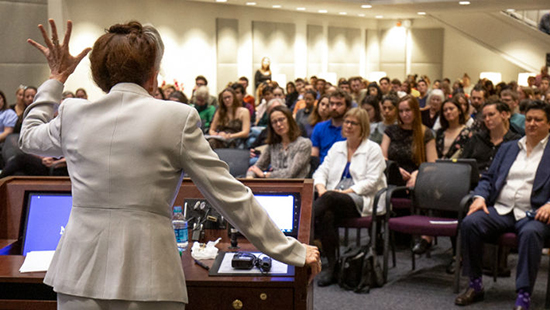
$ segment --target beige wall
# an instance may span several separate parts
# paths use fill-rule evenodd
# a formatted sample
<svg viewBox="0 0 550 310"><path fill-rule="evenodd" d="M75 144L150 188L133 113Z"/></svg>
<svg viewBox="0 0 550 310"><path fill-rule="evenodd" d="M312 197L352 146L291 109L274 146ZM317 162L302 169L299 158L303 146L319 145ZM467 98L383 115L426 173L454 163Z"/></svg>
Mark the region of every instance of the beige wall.
<svg viewBox="0 0 550 310"><path fill-rule="evenodd" d="M37 38L38 31L37 24L47 22L48 11L47 0L22 1L8 0L0 2L0 88L6 95L9 104L15 103L15 92L19 85L27 85L39 86L42 81L48 76L47 66L40 53L29 45L26 41L27 38Z"/></svg>

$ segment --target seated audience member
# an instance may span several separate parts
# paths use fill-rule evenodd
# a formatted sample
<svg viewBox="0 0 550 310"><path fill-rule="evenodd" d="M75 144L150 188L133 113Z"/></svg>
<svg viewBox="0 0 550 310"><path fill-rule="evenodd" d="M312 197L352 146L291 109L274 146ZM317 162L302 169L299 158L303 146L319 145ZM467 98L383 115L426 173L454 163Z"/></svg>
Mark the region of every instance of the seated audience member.
<svg viewBox="0 0 550 310"><path fill-rule="evenodd" d="M338 90L330 95L329 100L330 113L331 119L317 124L315 127L311 136L312 146L312 156L319 156L321 165L329 150L335 142L345 140L342 136L342 126L344 114L350 109L352 104L350 95L342 90Z"/></svg>
<svg viewBox="0 0 550 310"><path fill-rule="evenodd" d="M508 105L511 111L510 122L512 130L517 133L523 136L525 133L525 116L517 112L519 104L519 98L517 93L508 89L504 89L500 94L500 100Z"/></svg>
<svg viewBox="0 0 550 310"><path fill-rule="evenodd" d="M398 125L392 125L387 128L383 137L381 146L385 159L394 161L398 164L403 180L409 187L415 185L416 178L420 164L424 162L435 162L437 155L434 138L432 131L422 124L420 110L417 99L413 95L408 95L400 99L398 106ZM413 251L416 254L422 254L428 250L431 246L432 237L426 236L422 236L419 242L414 246Z"/></svg>
<svg viewBox="0 0 550 310"><path fill-rule="evenodd" d="M339 81L338 86L338 88L342 89L342 90L347 92L350 93L350 85L348 81L344 78L343 78Z"/></svg>
<svg viewBox="0 0 550 310"><path fill-rule="evenodd" d="M76 98L74 93L70 91L64 91L62 94L62 100L64 100L68 98Z"/></svg>
<svg viewBox="0 0 550 310"><path fill-rule="evenodd" d="M76 98L84 99L88 99L88 96L86 90L84 88L80 88L76 90L75 93Z"/></svg>
<svg viewBox="0 0 550 310"><path fill-rule="evenodd" d="M170 84L165 84L167 85L162 86L164 98L167 100L172 92L176 91L176 89L174 85Z"/></svg>
<svg viewBox="0 0 550 310"><path fill-rule="evenodd" d="M255 98L249 94L247 92L247 88L249 85L249 79L244 76L243 76L239 78L238 83L244 86L244 91L243 96L244 94L243 101L244 101L249 104L253 107L255 108Z"/></svg>
<svg viewBox="0 0 550 310"><path fill-rule="evenodd" d="M249 110L250 114L251 124L255 124L255 111L254 107L250 104L244 101L244 86L241 85L243 84L237 83L233 83L232 82L231 87L234 91L238 101L242 103L242 106Z"/></svg>
<svg viewBox="0 0 550 310"><path fill-rule="evenodd" d="M380 102L382 101L383 95L382 91L379 86L376 82L373 82L368 85L367 92L366 96L373 96ZM364 102L364 98L363 101L360 103Z"/></svg>
<svg viewBox="0 0 550 310"><path fill-rule="evenodd" d="M21 85L17 88L17 89L15 93L16 97L16 101L14 104L10 105L10 109L14 110L18 116L23 113L26 107L25 105L24 96L25 86Z"/></svg>
<svg viewBox="0 0 550 310"><path fill-rule="evenodd" d="M533 89L528 87L522 86L518 86L517 88L518 98L519 100L530 99L532 100L534 98L534 94Z"/></svg>
<svg viewBox="0 0 550 310"><path fill-rule="evenodd" d="M471 116L471 112L472 108L471 107L468 99L464 93L459 93L452 97L452 100L459 104L459 105L464 112L466 122L465 123L466 127L471 128L474 122L474 120Z"/></svg>
<svg viewBox="0 0 550 310"><path fill-rule="evenodd" d="M157 88L153 96L156 99L163 100L167 99L164 96L163 92L161 87L157 87Z"/></svg>
<svg viewBox="0 0 550 310"><path fill-rule="evenodd" d="M183 92L179 91L173 91L175 92L171 92L167 100L179 102L184 104L188 104L188 99L186 95Z"/></svg>
<svg viewBox="0 0 550 310"><path fill-rule="evenodd" d="M2 144L8 135L12 133L18 119L18 117L14 110L9 109L7 101L4 93L0 90L0 151L2 148Z"/></svg>
<svg viewBox="0 0 550 310"><path fill-rule="evenodd" d="M465 145L461 157L464 158L472 158L476 160L479 170L482 174L488 170L495 155L502 143L519 139L520 135L510 130L509 120L510 114L510 109L508 105L498 101L492 101L485 104L482 108L482 114L483 120L482 129L473 135Z"/></svg>
<svg viewBox="0 0 550 310"><path fill-rule="evenodd" d="M390 94L385 96L382 102L382 121L377 123L373 128L371 123L371 133L369 139L377 143L377 144L381 144L384 133L387 127L393 125L397 125L397 107L399 99L395 94Z"/></svg>
<svg viewBox="0 0 550 310"><path fill-rule="evenodd" d="M367 93L367 88L366 90L363 83L363 79L360 76L350 77L349 81L351 93L350 95L351 95L352 102L355 102L356 104L360 104L363 100Z"/></svg>
<svg viewBox="0 0 550 310"><path fill-rule="evenodd" d="M353 108L347 111L343 119L342 135L348 140L334 143L323 162L313 175L315 187L319 195L318 199L314 201L313 210L315 225L315 237L321 240L323 254L328 258L328 267L324 268L319 277L318 286L326 286L336 282L336 270L335 266L338 259L339 240L337 223L342 219L355 218L372 214L373 204L374 197L377 192L386 186L384 171L386 165L379 145L369 140L370 130L369 117L365 110L358 108Z"/></svg>
<svg viewBox="0 0 550 310"><path fill-rule="evenodd" d="M290 110L293 111L293 115L296 117L298 110L305 108L306 104L305 100L305 96L308 91L313 91L316 95L317 96L317 93L313 86L309 85L305 85L304 88L304 92L302 95L302 99L297 101L295 104L293 109ZM318 98L316 97L315 97L316 100Z"/></svg>
<svg viewBox="0 0 550 310"><path fill-rule="evenodd" d="M426 109L426 106L430 104L428 100L427 99L429 98L428 94L429 82L423 79L420 79L417 83L417 89L419 93L418 99L420 108L421 110L422 111ZM431 128L431 126L427 126L425 123L426 126Z"/></svg>
<svg viewBox="0 0 550 310"><path fill-rule="evenodd" d="M245 108L243 108L241 102L239 102L232 88L227 88L219 94L219 106L213 117L209 131L209 135L214 137L208 138L210 145L213 149L218 148L234 148L239 147L243 144L245 139L248 138L250 129L250 116L249 111Z"/></svg>
<svg viewBox="0 0 550 310"><path fill-rule="evenodd" d="M53 176L68 176L68 172L65 158L61 158L43 157L24 153L20 153L8 162L6 164L0 175L0 179L6 177L16 175L41 176L48 176L50 173L50 167L54 166L56 167L53 171Z"/></svg>
<svg viewBox="0 0 550 310"><path fill-rule="evenodd" d="M482 281L482 249L485 241L494 239L506 232L515 232L518 236L518 259L516 279L516 287L517 297L514 309L525 310L530 309L530 299L539 269L544 241L550 237L550 179L547 174L550 163L550 144L548 144L548 133L550 129L550 105L537 101L527 106L526 117L526 136L519 140L503 144L495 156L488 173L484 174L474 192L476 198L470 206L469 211L462 223L463 256L464 272L470 279L468 290L456 297L455 304L464 306L484 299L484 287Z"/></svg>
<svg viewBox="0 0 550 310"><path fill-rule="evenodd" d="M367 112L369 116L369 120L371 128L371 133L373 129L373 128L377 126L382 120L382 116L380 110L380 102L377 96L369 95L367 95L361 104L361 108L365 109Z"/></svg>
<svg viewBox="0 0 550 310"><path fill-rule="evenodd" d="M540 90L543 97L542 99L544 99L546 98L546 94L550 89L550 77L546 76L541 79L541 83L538 89Z"/></svg>
<svg viewBox="0 0 550 310"><path fill-rule="evenodd" d="M299 93L294 83L289 81L286 85L286 89L287 93L285 100L286 104L289 109L294 106L296 102L298 99Z"/></svg>
<svg viewBox="0 0 550 310"><path fill-rule="evenodd" d="M269 116L267 144L267 148L261 153L260 157L256 163L248 169L247 177L266 178L304 178L308 175L310 166L309 161L311 150L311 141L300 136L300 130L289 109L285 106L280 105L271 109Z"/></svg>
<svg viewBox="0 0 550 310"><path fill-rule="evenodd" d="M329 96L325 95L319 99L317 105L314 105L313 112L309 115L307 124L304 127L306 132L306 136L309 138L312 134L315 127L318 123L326 121L330 119L331 115L329 104Z"/></svg>
<svg viewBox="0 0 550 310"><path fill-rule="evenodd" d="M259 96L260 102L256 110L256 118L255 116L257 126L267 126L267 115L265 115L266 112L267 104L270 100L274 98L274 88L266 84L261 84L258 88L260 92L261 96Z"/></svg>
<svg viewBox="0 0 550 310"><path fill-rule="evenodd" d="M401 86L402 84L400 80L396 78L394 78L391 82L391 89L396 93L400 92L401 90Z"/></svg>
<svg viewBox="0 0 550 310"><path fill-rule="evenodd" d="M320 98L321 96L325 95L326 88L325 88L327 84L326 80L322 79L317 79L315 86L315 90L317 91L317 95L316 99Z"/></svg>
<svg viewBox="0 0 550 310"><path fill-rule="evenodd" d="M193 87L191 99L189 102L192 104L196 104L196 90L200 87L207 87L207 91L208 89L208 82L207 80L204 76L200 75L195 78L195 86ZM215 96L211 95L208 92L208 96L206 100L208 105L211 106L217 107L217 100Z"/></svg>
<svg viewBox="0 0 550 310"><path fill-rule="evenodd" d="M413 187L420 164L424 162L435 162L437 155L434 138L432 131L422 124L418 102L414 96L408 95L399 100L398 107L398 124L389 126L384 133L381 145L382 151L386 159L394 161L399 165L401 174L404 182Z"/></svg>
<svg viewBox="0 0 550 310"><path fill-rule="evenodd" d="M198 111L201 121L201 126L202 130L206 133L209 131L213 117L216 111L215 107L207 103L207 100L210 95L207 86L200 86L195 92L195 101L194 108Z"/></svg>
<svg viewBox="0 0 550 310"><path fill-rule="evenodd" d="M441 128L436 131L436 149L438 158L443 159L459 158L463 149L464 145L468 142L472 135L470 129L465 124L465 113L459 103L451 99L449 99L444 102L442 110L442 117L440 118Z"/></svg>
<svg viewBox="0 0 550 310"><path fill-rule="evenodd" d="M389 77L383 77L379 79L380 91L381 89L382 96L384 96L388 95L391 89L391 86Z"/></svg>
<svg viewBox="0 0 550 310"><path fill-rule="evenodd" d="M14 133L20 133L22 125L23 119L23 115L24 109L30 105L34 100L34 98L37 92L37 88L33 86L26 86L23 93L24 97L23 99L24 103L24 107L23 110L19 110L17 104L14 108L18 116L18 119L14 127L13 132Z"/></svg>
<svg viewBox="0 0 550 310"><path fill-rule="evenodd" d="M311 136L313 129L309 124L309 118L311 114L312 114L316 104L316 100L317 94L314 90L308 90L304 95L305 107L297 111L295 118L296 122L306 128L306 132L308 136Z"/></svg>
<svg viewBox="0 0 550 310"><path fill-rule="evenodd" d="M281 100L285 103L286 106L286 96L282 87L278 86L274 86L273 93L273 97ZM277 82L273 82L274 84Z"/></svg>
<svg viewBox="0 0 550 310"><path fill-rule="evenodd" d="M445 99L443 91L436 89L437 90L432 90L428 96L426 101L427 105L425 109L421 111L422 123L427 127L435 130L439 129L440 125L440 112L442 103ZM436 128L433 127L437 124Z"/></svg>

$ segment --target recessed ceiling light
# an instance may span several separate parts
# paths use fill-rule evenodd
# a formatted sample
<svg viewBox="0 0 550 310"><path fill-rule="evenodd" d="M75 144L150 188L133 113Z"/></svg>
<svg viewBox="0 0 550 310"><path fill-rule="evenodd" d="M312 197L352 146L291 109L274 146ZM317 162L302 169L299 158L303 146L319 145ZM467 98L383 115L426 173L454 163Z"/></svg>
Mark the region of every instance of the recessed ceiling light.
<svg viewBox="0 0 550 310"><path fill-rule="evenodd" d="M418 15L426 15L426 12L417 12Z"/></svg>
<svg viewBox="0 0 550 310"><path fill-rule="evenodd" d="M328 13L328 11L326 10L320 10L317 12L322 13Z"/></svg>
<svg viewBox="0 0 550 310"><path fill-rule="evenodd" d="M365 17L365 14L358 14L359 17Z"/></svg>
<svg viewBox="0 0 550 310"><path fill-rule="evenodd" d="M303 7L299 7L295 10L301 11L305 11L307 9Z"/></svg>
<svg viewBox="0 0 550 310"><path fill-rule="evenodd" d="M227 2L227 0L216 0L216 2Z"/></svg>
<svg viewBox="0 0 550 310"><path fill-rule="evenodd" d="M372 8L372 5L361 5L361 8L369 9Z"/></svg>
<svg viewBox="0 0 550 310"><path fill-rule="evenodd" d="M382 15L378 15L374 17L377 19L380 19L384 17Z"/></svg>
<svg viewBox="0 0 550 310"><path fill-rule="evenodd" d="M347 15L347 12L339 12L339 15Z"/></svg>
<svg viewBox="0 0 550 310"><path fill-rule="evenodd" d="M256 2L247 2L246 5L252 6L256 5Z"/></svg>
<svg viewBox="0 0 550 310"><path fill-rule="evenodd" d="M470 5L470 1L459 1L459 5Z"/></svg>
<svg viewBox="0 0 550 310"><path fill-rule="evenodd" d="M283 6L279 5L274 5L271 7L276 8L280 8Z"/></svg>

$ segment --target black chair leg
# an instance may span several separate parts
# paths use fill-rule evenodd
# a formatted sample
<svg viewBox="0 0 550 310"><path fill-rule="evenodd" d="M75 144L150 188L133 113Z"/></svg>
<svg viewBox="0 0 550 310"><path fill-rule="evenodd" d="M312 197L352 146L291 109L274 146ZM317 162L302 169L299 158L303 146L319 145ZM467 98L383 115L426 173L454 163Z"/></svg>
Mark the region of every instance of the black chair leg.
<svg viewBox="0 0 550 310"><path fill-rule="evenodd" d="M500 248L501 247L497 244L495 247L494 252L494 261L492 270L493 274L493 281L496 283L498 275L498 262L499 264L498 257L500 255L498 255Z"/></svg>
<svg viewBox="0 0 550 310"><path fill-rule="evenodd" d="M546 294L545 303L545 309L550 309L550 257L549 259L549 264L547 284Z"/></svg>
<svg viewBox="0 0 550 310"><path fill-rule="evenodd" d="M357 227L359 228L356 228L356 246L359 247L360 247L361 235L361 228Z"/></svg>
<svg viewBox="0 0 550 310"><path fill-rule="evenodd" d="M345 227L347 228L344 228L344 246L348 247L349 235L349 228Z"/></svg>
<svg viewBox="0 0 550 310"><path fill-rule="evenodd" d="M457 245L455 260L456 258L455 265L455 272L454 276L455 278L454 289L454 293L458 295L460 288L460 283L461 263L461 239L459 235L457 235L456 242L456 247Z"/></svg>
<svg viewBox="0 0 550 310"><path fill-rule="evenodd" d="M416 265L415 258L416 260L416 256L415 254L412 250L414 246L414 238L411 238L411 244L410 249L412 261L412 270L415 270Z"/></svg>

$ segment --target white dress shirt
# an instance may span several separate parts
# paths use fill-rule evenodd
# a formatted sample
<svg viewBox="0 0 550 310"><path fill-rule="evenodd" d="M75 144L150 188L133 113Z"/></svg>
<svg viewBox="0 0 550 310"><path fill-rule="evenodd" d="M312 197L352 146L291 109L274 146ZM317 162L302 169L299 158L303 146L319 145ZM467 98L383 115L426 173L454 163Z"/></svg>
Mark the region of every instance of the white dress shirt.
<svg viewBox="0 0 550 310"><path fill-rule="evenodd" d="M547 137L542 140L534 147L529 155L527 154L526 137L522 138L517 142L520 150L512 166L509 171L506 182L501 191L494 206L496 210L500 215L504 215L513 211L516 221L525 217L527 211L532 209L530 200L532 192L535 176L545 148L548 141L548 135Z"/></svg>

